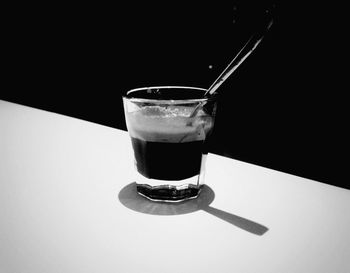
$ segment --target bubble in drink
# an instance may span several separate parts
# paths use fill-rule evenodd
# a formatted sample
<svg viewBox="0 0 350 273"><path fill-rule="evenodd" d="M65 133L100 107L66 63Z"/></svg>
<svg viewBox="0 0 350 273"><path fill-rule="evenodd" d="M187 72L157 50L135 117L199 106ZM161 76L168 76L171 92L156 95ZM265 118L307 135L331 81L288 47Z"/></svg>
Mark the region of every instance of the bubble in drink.
<svg viewBox="0 0 350 273"><path fill-rule="evenodd" d="M212 129L213 125L212 117L206 114L201 110L197 112L196 116L190 117L194 107L173 107L145 106L137 111L131 112L127 115L128 122L133 125L128 129L131 136L145 141L162 142L169 142L174 143L194 141L203 141L210 130Z"/></svg>

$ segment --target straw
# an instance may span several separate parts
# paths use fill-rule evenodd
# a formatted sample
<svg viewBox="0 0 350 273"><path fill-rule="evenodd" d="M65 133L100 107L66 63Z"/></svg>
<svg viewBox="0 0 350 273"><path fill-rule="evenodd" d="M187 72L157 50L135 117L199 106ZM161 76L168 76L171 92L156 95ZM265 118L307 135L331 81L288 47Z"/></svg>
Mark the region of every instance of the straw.
<svg viewBox="0 0 350 273"><path fill-rule="evenodd" d="M268 24L263 28L259 30L249 38L242 48L229 64L214 82L205 93L204 96L205 97L209 95L213 95L219 87L244 61L256 48L261 41L268 30L269 30L273 23L273 19L269 18ZM266 15L271 15L270 10L266 10Z"/></svg>
<svg viewBox="0 0 350 273"><path fill-rule="evenodd" d="M265 10L265 15L268 23L266 24L263 23L261 28L260 28L252 35L233 59L219 76L208 89L204 94L203 97L209 97L214 94L219 87L244 61L256 48L272 25L273 24L272 13L271 11L273 7ZM195 108L190 115L190 117L194 117L197 113L201 106L202 106L206 103L201 101Z"/></svg>

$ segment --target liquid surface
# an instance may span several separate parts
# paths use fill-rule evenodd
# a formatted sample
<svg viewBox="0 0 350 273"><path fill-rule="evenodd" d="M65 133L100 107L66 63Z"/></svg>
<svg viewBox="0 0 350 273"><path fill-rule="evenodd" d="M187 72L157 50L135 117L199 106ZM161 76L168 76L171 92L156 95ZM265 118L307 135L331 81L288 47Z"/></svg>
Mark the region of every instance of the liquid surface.
<svg viewBox="0 0 350 273"><path fill-rule="evenodd" d="M153 142L160 142L181 143L186 142L201 141L205 140L207 133L212 129L213 125L212 117L206 114L200 109L195 117L190 117L194 107L178 106L169 106L165 107L161 106L147 106L139 108L135 105L135 109L128 109L127 120L129 133L132 137L143 140Z"/></svg>

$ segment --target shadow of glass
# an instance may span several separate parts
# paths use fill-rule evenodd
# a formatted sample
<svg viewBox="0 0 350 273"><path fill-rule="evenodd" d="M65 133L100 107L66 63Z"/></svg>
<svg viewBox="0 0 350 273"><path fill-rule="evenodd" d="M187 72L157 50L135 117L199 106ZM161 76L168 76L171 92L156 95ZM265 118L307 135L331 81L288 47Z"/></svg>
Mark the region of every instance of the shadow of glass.
<svg viewBox="0 0 350 273"><path fill-rule="evenodd" d="M245 218L226 212L219 209L208 206L208 207L204 208L203 210L210 214L215 216L231 224L248 232L252 233L256 235L262 235L268 231L268 228L265 226Z"/></svg>
<svg viewBox="0 0 350 273"><path fill-rule="evenodd" d="M122 188L118 195L120 202L126 207L137 212L155 215L178 215L191 213L202 210L241 229L256 235L262 235L268 231L268 228L260 224L245 218L232 214L210 206L216 196L214 192L208 185L204 185L199 196L197 198L178 203L154 202L138 194L136 188L136 182L129 184Z"/></svg>
<svg viewBox="0 0 350 273"><path fill-rule="evenodd" d="M127 185L120 191L118 196L121 203L126 207L132 210L143 213L155 215L177 215L190 213L207 208L214 199L215 194L209 186L204 186L198 198L192 199L182 202L177 203L155 202L148 199L138 194L136 188L136 183L132 183Z"/></svg>

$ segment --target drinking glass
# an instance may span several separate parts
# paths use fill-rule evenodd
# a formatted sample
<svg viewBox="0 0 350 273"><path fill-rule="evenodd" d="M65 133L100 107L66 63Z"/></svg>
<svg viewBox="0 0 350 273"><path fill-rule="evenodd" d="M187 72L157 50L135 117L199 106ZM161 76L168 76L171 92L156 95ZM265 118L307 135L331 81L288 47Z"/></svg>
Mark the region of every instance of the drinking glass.
<svg viewBox="0 0 350 273"><path fill-rule="evenodd" d="M206 157L208 152L208 141L213 129L217 103L216 95L212 95L208 98L203 97L206 89L196 87L176 86L158 86L133 89L127 92L123 99L123 103L127 129L131 138L134 156L135 174L135 179L138 193L154 201L177 202L192 198L196 198L199 194L204 183Z"/></svg>

